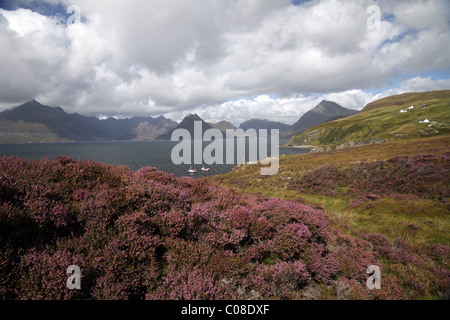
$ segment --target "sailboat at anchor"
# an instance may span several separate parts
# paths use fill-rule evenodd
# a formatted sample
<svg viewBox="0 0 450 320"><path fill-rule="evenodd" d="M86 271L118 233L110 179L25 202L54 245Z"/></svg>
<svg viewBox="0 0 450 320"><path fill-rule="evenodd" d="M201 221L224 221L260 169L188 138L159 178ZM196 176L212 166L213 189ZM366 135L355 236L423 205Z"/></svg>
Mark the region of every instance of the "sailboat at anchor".
<svg viewBox="0 0 450 320"><path fill-rule="evenodd" d="M188 171L190 173L196 173L197 171L197 170L192 168L191 166Z"/></svg>

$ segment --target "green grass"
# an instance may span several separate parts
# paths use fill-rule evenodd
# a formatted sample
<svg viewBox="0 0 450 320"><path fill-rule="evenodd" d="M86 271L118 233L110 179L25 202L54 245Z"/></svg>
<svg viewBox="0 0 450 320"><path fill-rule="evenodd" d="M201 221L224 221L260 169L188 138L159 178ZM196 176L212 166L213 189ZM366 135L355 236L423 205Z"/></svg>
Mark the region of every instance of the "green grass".
<svg viewBox="0 0 450 320"><path fill-rule="evenodd" d="M383 198L355 208L350 206L351 200L348 196L334 197L310 194L274 187L270 188L254 186L246 189L238 189L239 192L280 198L293 201L299 201L311 206L320 205L331 219L335 227L346 233L350 234L355 231L369 233L380 233L386 235L390 240L401 239L411 244L420 246L431 243L437 243L450 246L450 238L447 231L450 230L449 205L430 200L424 200ZM407 227L414 223L420 228L417 232L413 232Z"/></svg>
<svg viewBox="0 0 450 320"><path fill-rule="evenodd" d="M293 177L298 177L311 170L322 166L332 164L340 166L346 166L363 161L368 162L379 160L386 160L398 156L411 156L430 153L435 154L441 154L450 150L450 134L446 135L417 139L393 141L384 143L323 152L309 153L300 155L286 156L280 157L280 165L278 173L272 176L260 176L260 165L243 165L236 167L234 171L228 174L215 176L211 177L211 179L224 185L244 189L256 189L260 188L263 193L281 190L286 186Z"/></svg>
<svg viewBox="0 0 450 320"><path fill-rule="evenodd" d="M303 133L292 138L288 145L311 145L332 148L351 142L362 142L374 139L389 141L420 138L425 137L443 135L450 133L450 90L408 95L409 98L394 96L379 100L368 106L361 112L353 116L322 124L310 129ZM399 113L401 109L407 109L412 104L415 108L405 113ZM418 123L418 120L428 119L431 123ZM425 108L420 106L425 104L429 106Z"/></svg>
<svg viewBox="0 0 450 320"><path fill-rule="evenodd" d="M362 112L369 111L378 108L386 106L398 105L410 105L420 100L440 99L444 98L448 98L450 94L450 90L441 90L437 91L417 92L406 93L398 95L394 95L386 97L370 103L362 110Z"/></svg>
<svg viewBox="0 0 450 320"><path fill-rule="evenodd" d="M405 225L416 223L423 229L417 234L427 241L449 245L448 231L450 226L448 215L450 211L449 205L431 200L408 198L400 200L391 198L384 198L370 202L364 206L355 208L349 205L352 201L346 193L346 187L337 188L339 196L335 197L313 194L302 193L298 191L287 189L289 182L295 177L300 177L310 171L329 164L333 164L340 167L345 167L355 163L386 160L398 156L412 156L429 153L440 154L450 151L450 135L389 142L384 143L324 152L310 153L299 155L281 157L278 174L271 176L259 176L260 165L243 165L228 174L210 177L210 179L222 185L234 188L239 192L256 194L296 201L301 201L313 205L321 205L329 215L341 219L346 223L357 229L368 229L373 232L378 232L394 236L398 232L402 233Z"/></svg>
<svg viewBox="0 0 450 320"><path fill-rule="evenodd" d="M450 151L450 134L438 136L395 141L331 151L281 157L279 172L273 176L259 176L260 165L243 165L226 175L214 176L210 178L222 185L236 189L240 193L247 193L281 198L314 206L320 205L329 219L331 229L359 239L361 234L379 233L385 235L390 241L392 249L396 247L396 241L402 241L412 246L416 258L420 260L427 255L427 247L432 244L450 245L450 218L450 203L429 199L422 199L406 195L401 198L390 196L371 201L367 201L357 206L353 205L353 198L348 195L345 187L336 188L337 196L310 194L286 188L293 177L299 177L312 170L331 164L343 168L362 161L368 162L385 160L398 156L413 156L432 153L437 155ZM439 299L445 294L436 289L441 279L437 279L430 273L429 268L450 269L449 257L440 257L439 261L427 262L422 265L416 264L403 264L382 257L377 260L382 267L384 279L390 277L402 285L403 289L407 291L410 299ZM420 293L414 289L414 279L418 279L423 283L430 283L430 292ZM389 291L392 286L388 285L384 289Z"/></svg>
<svg viewBox="0 0 450 320"><path fill-rule="evenodd" d="M448 205L444 205L430 200L400 200L389 198L384 198L364 205L360 208L354 209L352 218L357 228L369 230L371 232L381 233L392 239L401 239L415 246L421 246L432 243L437 243L450 246L450 239L448 233L450 223L448 214L449 210ZM420 228L414 232L409 226L413 224Z"/></svg>
<svg viewBox="0 0 450 320"><path fill-rule="evenodd" d="M292 138L288 145L314 145L330 151L291 156L281 157L278 174L271 176L260 176L260 165L241 165L228 174L209 178L222 185L234 188L239 192L281 198L314 206L320 206L329 219L331 229L337 233L342 233L349 237L362 239L371 234L380 234L386 236L389 240L388 248L378 256L377 260L383 270L384 292L380 297L395 297L397 289L406 291L409 299L438 299L445 295L439 288L446 287L445 280L435 276L430 270L450 269L449 257L442 256L429 260L429 245L436 244L450 246L450 223L449 219L450 207L449 202L420 198L410 195L389 195L373 200L357 201L347 193L347 186L342 186L327 194L311 194L289 188L291 182L314 170L331 164L341 169L363 162L383 161L398 156L414 156L424 154L432 154L439 155L450 151L450 90L420 93L411 93L384 98L367 105L362 111L353 116L322 124ZM381 143L345 148L352 142L366 142L373 139L386 141ZM401 259L408 259L412 254L418 262L404 263ZM406 109L411 105L415 106L406 113L400 113L400 109ZM326 288L321 288L322 296L327 296ZM430 123L417 123L423 119L428 119ZM421 107L424 103L429 107Z"/></svg>
<svg viewBox="0 0 450 320"><path fill-rule="evenodd" d="M66 142L70 140L64 139L55 134L50 130L43 124L35 123L31 123L20 121L16 122L0 120L0 143L41 143L62 142Z"/></svg>

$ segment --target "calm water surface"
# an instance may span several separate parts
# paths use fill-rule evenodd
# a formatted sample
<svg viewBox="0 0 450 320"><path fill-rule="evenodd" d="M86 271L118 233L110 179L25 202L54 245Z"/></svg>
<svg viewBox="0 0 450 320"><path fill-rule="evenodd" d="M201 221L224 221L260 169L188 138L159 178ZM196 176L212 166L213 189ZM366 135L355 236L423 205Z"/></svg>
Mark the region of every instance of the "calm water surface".
<svg viewBox="0 0 450 320"><path fill-rule="evenodd" d="M85 142L63 143L29 144L0 144L0 156L6 156L15 155L23 158L39 160L44 157L55 159L60 156L67 155L74 159L82 160L83 159L116 165L128 165L132 171L148 166L155 167L159 170L179 176L190 176L199 177L226 173L231 172L236 165L219 164L207 165L212 169L208 172L200 172L201 165L192 165L198 172L194 174L186 172L190 166L185 164L177 165L172 164L171 155L172 148L179 142L165 141L113 141L111 142ZM289 155L306 153L310 150L303 149L288 148L279 147L279 155ZM281 139L280 145L289 141ZM210 144L205 141L204 146Z"/></svg>

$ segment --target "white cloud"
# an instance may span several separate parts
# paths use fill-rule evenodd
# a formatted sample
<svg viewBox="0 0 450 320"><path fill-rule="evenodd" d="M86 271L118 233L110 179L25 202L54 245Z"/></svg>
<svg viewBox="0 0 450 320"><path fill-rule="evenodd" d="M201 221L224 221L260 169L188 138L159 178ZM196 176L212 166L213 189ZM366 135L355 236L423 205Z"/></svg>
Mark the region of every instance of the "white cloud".
<svg viewBox="0 0 450 320"><path fill-rule="evenodd" d="M46 17L30 10L0 11L0 109L34 97L46 104L63 106L69 111L89 115L155 115L164 114L177 120L187 113L195 112L211 121L226 119L238 124L252 117L267 118L292 123L323 99L335 101L348 108L359 109L376 96L370 93L374 88L385 87L398 78L410 77L391 91L448 88L448 80L427 78L420 75L437 70L446 75L450 69L450 13L446 1L351 1L317 0L294 6L287 0L213 0L209 1L197 0L178 2L162 0L104 1L77 0L83 21L66 27L59 17ZM367 7L374 3L379 4L383 18L379 29L367 29ZM45 0L50 3L73 4L68 0ZM269 95L275 94L278 98L272 99Z"/></svg>
<svg viewBox="0 0 450 320"><path fill-rule="evenodd" d="M268 119L281 122L288 124L294 124L302 115L316 106L323 100L333 101L346 108L350 109L361 110L370 102L392 95L400 94L408 92L419 92L435 90L448 90L450 87L450 79L434 80L430 77L417 77L401 82L398 86L376 94L367 92L360 90L351 90L326 94L318 96L298 96L287 98L272 98L266 95L261 95L251 99L240 99L219 104L200 107L187 111L173 112L167 115L176 121L180 121L190 113L196 113L207 122L216 122L220 120L227 120L237 126L241 123L252 118Z"/></svg>
<svg viewBox="0 0 450 320"><path fill-rule="evenodd" d="M401 88L406 92L411 91L411 92L416 91L421 91L444 90L448 90L450 87L450 79L446 79L432 80L431 76L425 78L417 77L403 81L401 84Z"/></svg>
<svg viewBox="0 0 450 320"><path fill-rule="evenodd" d="M410 92L419 92L439 90L450 90L450 79L443 79L433 80L430 75L427 77L417 77L406 80L401 82L398 87L386 90L382 92L372 96L369 102L377 100L387 96L400 94Z"/></svg>

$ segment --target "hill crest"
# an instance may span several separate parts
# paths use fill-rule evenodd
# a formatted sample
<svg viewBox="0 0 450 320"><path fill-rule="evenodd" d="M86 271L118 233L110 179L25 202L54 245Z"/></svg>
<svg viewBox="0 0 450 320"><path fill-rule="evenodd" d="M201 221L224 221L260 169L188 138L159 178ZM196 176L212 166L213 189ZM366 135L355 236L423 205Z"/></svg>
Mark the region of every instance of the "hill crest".
<svg viewBox="0 0 450 320"><path fill-rule="evenodd" d="M344 148L352 146L390 141L426 137L450 133L450 115L448 111L450 106L450 90L434 91L422 93L413 93L388 97L373 102L361 112L349 117L321 124L307 130L301 134L292 137L288 144L292 146L307 145L317 147L317 151Z"/></svg>

